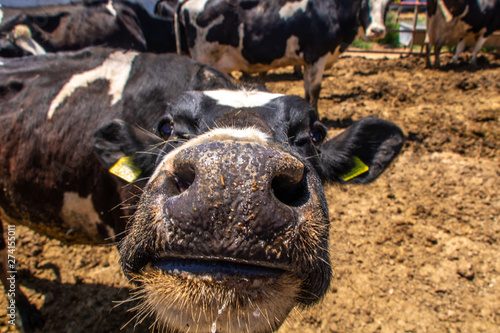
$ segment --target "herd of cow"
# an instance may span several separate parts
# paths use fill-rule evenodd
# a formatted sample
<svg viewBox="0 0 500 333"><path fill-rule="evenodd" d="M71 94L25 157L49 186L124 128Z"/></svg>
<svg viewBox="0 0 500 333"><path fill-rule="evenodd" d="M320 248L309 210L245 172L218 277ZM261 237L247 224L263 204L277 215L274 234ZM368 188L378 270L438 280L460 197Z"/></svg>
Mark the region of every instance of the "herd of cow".
<svg viewBox="0 0 500 333"><path fill-rule="evenodd" d="M261 332L277 330L294 307L315 304L326 292L332 276L328 249L329 217L323 187L324 183L361 184L375 180L398 154L405 139L401 130L390 122L374 118L359 120L334 138L326 139L326 128L319 120L316 108L324 69L332 64L356 36L360 26L367 37L376 38L385 35L384 18L390 0L185 0L159 0L155 16L147 12L140 4L115 0L87 0L78 4L18 9L0 7L0 221L26 225L40 233L71 243L99 243L119 241L120 263L126 276L138 286L137 296L141 301L140 312L155 314L157 327L168 331ZM304 65L305 99L262 91L240 85L224 74L231 71L260 72L285 65ZM15 296L9 295L9 302L18 308L14 315L26 333L44 324L38 311L17 288ZM438 0L434 13L441 11L446 24L459 19L474 27L470 30L485 39L495 26L477 30L467 19L476 10L469 4L464 7L448 7L448 0ZM0 276L7 290L7 245L1 237L0 248L4 254ZM176 51L190 55L192 59L172 53Z"/></svg>

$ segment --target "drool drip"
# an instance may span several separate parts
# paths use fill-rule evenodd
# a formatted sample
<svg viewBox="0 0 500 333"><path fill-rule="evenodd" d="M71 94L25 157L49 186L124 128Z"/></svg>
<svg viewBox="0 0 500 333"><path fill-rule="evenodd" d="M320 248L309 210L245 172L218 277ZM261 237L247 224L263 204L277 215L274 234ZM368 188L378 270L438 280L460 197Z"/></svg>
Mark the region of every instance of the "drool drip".
<svg viewBox="0 0 500 333"><path fill-rule="evenodd" d="M230 300L232 295L232 291L230 292L229 292L222 306L218 311L217 316L212 324L211 331L211 333L216 333L217 331L217 321L221 314L225 311Z"/></svg>

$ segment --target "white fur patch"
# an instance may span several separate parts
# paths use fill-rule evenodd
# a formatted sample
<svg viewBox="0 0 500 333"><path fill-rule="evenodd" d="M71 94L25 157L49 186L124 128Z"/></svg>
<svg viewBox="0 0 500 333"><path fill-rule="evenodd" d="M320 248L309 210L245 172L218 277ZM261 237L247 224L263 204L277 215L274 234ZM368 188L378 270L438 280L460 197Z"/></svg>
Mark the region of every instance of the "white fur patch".
<svg viewBox="0 0 500 333"><path fill-rule="evenodd" d="M75 230L75 232L82 231L87 235L97 239L103 237L99 233L97 226L103 223L95 209L93 204L91 195L82 198L77 192L64 192L63 204L60 215L69 228ZM114 236L112 230L108 227L108 233L110 236Z"/></svg>
<svg viewBox="0 0 500 333"><path fill-rule="evenodd" d="M217 101L217 104L220 105L229 106L234 108L255 107L264 106L272 100L279 97L284 96L281 94L274 94L265 92L257 91L246 91L240 90L236 91L226 90L215 90L211 91L205 91L203 94Z"/></svg>
<svg viewBox="0 0 500 333"><path fill-rule="evenodd" d="M109 81L109 87L108 94L112 96L111 106L120 101L122 97L123 91L128 80L134 59L139 53L131 51L125 53L122 51L118 51L113 53L104 61L102 65L88 71L72 76L70 80L63 86L61 90L51 103L47 115L47 119L51 119L59 106L67 97L71 96L76 89L80 87L86 87L91 83L99 79L104 79Z"/></svg>
<svg viewBox="0 0 500 333"><path fill-rule="evenodd" d="M2 4L0 4L0 24L1 24L3 20L4 14L1 8L2 8Z"/></svg>
<svg viewBox="0 0 500 333"><path fill-rule="evenodd" d="M207 35L211 28L215 25L222 23L225 17L219 15L219 17L215 18L207 27L201 27L197 25L197 16L203 12L207 0L190 0L178 5L182 7L182 13L178 18L184 24L193 24L196 28L196 38L194 43L194 47L190 48L189 52L191 57L195 60L199 62L211 65L215 68L223 71L228 74L228 72L216 66L218 61L223 57L227 57L225 54L235 47L229 47L226 45L221 45L217 42L207 42ZM184 22L184 13L189 13L189 22ZM230 58L235 57L230 54ZM229 70L231 70L231 65Z"/></svg>
<svg viewBox="0 0 500 333"><path fill-rule="evenodd" d="M175 149L166 155L165 155L148 182L152 182L158 175L161 171L166 170L172 172L173 168L172 164L175 156L181 151L204 143L213 141L232 140L245 141L265 145L271 137L269 135L256 128L251 127L243 129L229 128L220 128L212 130L188 141L181 146Z"/></svg>
<svg viewBox="0 0 500 333"><path fill-rule="evenodd" d="M208 0L190 0L188 1L180 1L179 5L181 5L191 12L198 13L202 13Z"/></svg>
<svg viewBox="0 0 500 333"><path fill-rule="evenodd" d="M286 3L279 11L279 15L281 19L286 20L293 16L294 14L300 10L305 13L309 0L299 0L301 1L290 2Z"/></svg>
<svg viewBox="0 0 500 333"><path fill-rule="evenodd" d="M107 4L106 3L106 8L115 18L117 17L117 13L114 7L113 6L113 0L109 0Z"/></svg>

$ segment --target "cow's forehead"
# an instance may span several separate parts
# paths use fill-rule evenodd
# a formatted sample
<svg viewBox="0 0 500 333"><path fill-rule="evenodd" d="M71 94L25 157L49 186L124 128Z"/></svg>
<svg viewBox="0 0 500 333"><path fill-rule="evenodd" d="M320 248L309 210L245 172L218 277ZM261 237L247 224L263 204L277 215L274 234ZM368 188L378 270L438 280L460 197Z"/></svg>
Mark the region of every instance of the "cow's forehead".
<svg viewBox="0 0 500 333"><path fill-rule="evenodd" d="M277 141L288 142L289 129L307 131L317 119L315 111L306 101L298 96L286 95L250 90L210 90L208 91L197 91L186 93L171 105L167 113L167 117L172 119L178 131L194 132L203 133L214 128L221 127L246 128L251 127L258 128L262 131L269 134Z"/></svg>
<svg viewBox="0 0 500 333"><path fill-rule="evenodd" d="M241 90L237 91L231 90L213 90L211 91L205 91L203 94L207 96L216 101L218 105L227 106L235 108L252 108L257 107L264 106L273 100L280 97L285 95L258 91L246 90Z"/></svg>

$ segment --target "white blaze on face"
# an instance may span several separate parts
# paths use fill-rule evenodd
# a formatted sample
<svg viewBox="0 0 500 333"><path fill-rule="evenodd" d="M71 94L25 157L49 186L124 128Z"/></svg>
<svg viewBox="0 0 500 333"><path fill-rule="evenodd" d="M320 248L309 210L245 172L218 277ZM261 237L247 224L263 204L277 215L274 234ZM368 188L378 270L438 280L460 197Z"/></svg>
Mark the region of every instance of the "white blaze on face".
<svg viewBox="0 0 500 333"><path fill-rule="evenodd" d="M4 14L3 13L2 8L1 10L2 6L0 3L0 25L2 23Z"/></svg>
<svg viewBox="0 0 500 333"><path fill-rule="evenodd" d="M307 7L308 1L309 0L302 0L298 1L292 2L287 2L279 11L279 15L281 19L286 20L293 16L296 12L300 11L305 12Z"/></svg>
<svg viewBox="0 0 500 333"><path fill-rule="evenodd" d="M96 239L100 239L104 236L99 233L98 225L104 225L103 221L100 218L93 205L91 195L82 198L77 192L64 192L63 205L60 214L60 216L69 228L74 230L76 232L83 232L90 237ZM107 226L108 236L114 236L113 231Z"/></svg>
<svg viewBox="0 0 500 333"><path fill-rule="evenodd" d="M238 90L234 91L228 90L215 90L211 91L205 91L203 94L217 101L217 104L220 105L229 106L234 108L253 107L257 107L265 105L274 99L283 96L282 94L275 94L257 91L250 91Z"/></svg>
<svg viewBox="0 0 500 333"><path fill-rule="evenodd" d="M134 59L139 53L131 51L125 53L122 51L118 51L113 53L104 61L102 65L91 70L72 76L70 80L63 86L61 90L51 103L47 115L47 119L51 119L59 106L66 98L71 96L76 89L82 87L86 87L91 83L99 79L104 79L109 81L109 87L108 94L112 96L111 106L120 101L122 97L123 91L128 80Z"/></svg>
<svg viewBox="0 0 500 333"><path fill-rule="evenodd" d="M383 38L385 35L385 24L384 20L385 8L389 0L368 0L370 14L371 24L367 27L366 32L366 36L369 38Z"/></svg>
<svg viewBox="0 0 500 333"><path fill-rule="evenodd" d="M113 0L109 0L107 4L106 3L106 8L115 18L117 17L117 13L114 7L113 6Z"/></svg>

